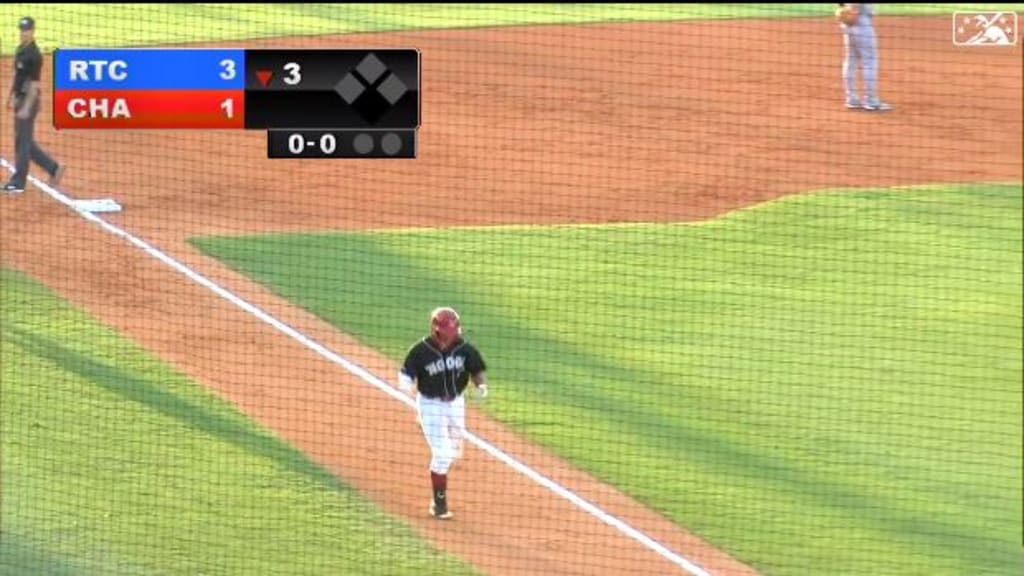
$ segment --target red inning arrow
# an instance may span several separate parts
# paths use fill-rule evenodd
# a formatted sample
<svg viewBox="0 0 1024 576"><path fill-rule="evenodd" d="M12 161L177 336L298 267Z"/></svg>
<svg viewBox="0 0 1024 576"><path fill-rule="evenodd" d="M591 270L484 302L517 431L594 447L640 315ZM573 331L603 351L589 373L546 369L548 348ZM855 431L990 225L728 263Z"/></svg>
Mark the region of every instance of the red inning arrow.
<svg viewBox="0 0 1024 576"><path fill-rule="evenodd" d="M261 85L265 88L269 83L272 76L272 70L257 70L256 75Z"/></svg>

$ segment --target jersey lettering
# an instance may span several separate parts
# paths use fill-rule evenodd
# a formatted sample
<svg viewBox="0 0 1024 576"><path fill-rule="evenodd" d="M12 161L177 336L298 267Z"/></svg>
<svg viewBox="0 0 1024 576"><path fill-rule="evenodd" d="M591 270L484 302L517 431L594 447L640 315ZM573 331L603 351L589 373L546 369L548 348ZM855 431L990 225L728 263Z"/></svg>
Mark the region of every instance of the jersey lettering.
<svg viewBox="0 0 1024 576"><path fill-rule="evenodd" d="M465 357L460 355L461 356L451 356L437 360L427 365L425 368L429 375L435 376L445 370L453 370L459 372L464 371L465 361Z"/></svg>

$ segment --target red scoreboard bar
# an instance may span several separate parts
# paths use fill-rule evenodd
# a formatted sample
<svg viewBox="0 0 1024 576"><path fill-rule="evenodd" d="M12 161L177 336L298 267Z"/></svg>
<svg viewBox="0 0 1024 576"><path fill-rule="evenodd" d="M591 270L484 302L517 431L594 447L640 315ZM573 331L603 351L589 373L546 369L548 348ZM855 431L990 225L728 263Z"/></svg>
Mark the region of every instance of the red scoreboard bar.
<svg viewBox="0 0 1024 576"><path fill-rule="evenodd" d="M56 127L62 129L244 129L245 100L243 91L191 90L106 91L101 90L61 90L54 93L54 122Z"/></svg>

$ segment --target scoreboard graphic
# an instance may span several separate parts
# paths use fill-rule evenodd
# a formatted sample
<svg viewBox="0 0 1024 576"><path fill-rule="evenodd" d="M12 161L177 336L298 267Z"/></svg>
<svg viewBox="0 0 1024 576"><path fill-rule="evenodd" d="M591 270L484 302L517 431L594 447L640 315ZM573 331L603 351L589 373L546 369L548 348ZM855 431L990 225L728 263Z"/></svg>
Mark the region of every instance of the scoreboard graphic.
<svg viewBox="0 0 1024 576"><path fill-rule="evenodd" d="M53 118L56 129L231 129L267 131L269 158L415 158L421 117L420 90L421 71L419 50L386 48L376 49L271 50L267 49L57 49L52 66L54 77Z"/></svg>

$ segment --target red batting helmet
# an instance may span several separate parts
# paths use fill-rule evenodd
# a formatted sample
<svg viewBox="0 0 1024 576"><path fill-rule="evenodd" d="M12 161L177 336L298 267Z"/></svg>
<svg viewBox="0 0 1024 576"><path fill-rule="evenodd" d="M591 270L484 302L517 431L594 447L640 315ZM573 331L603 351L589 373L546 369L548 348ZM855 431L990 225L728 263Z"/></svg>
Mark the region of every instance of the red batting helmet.
<svg viewBox="0 0 1024 576"><path fill-rule="evenodd" d="M448 346L457 340L461 335L461 328L459 315L452 307L440 307L432 311L430 324L432 336L443 346Z"/></svg>

